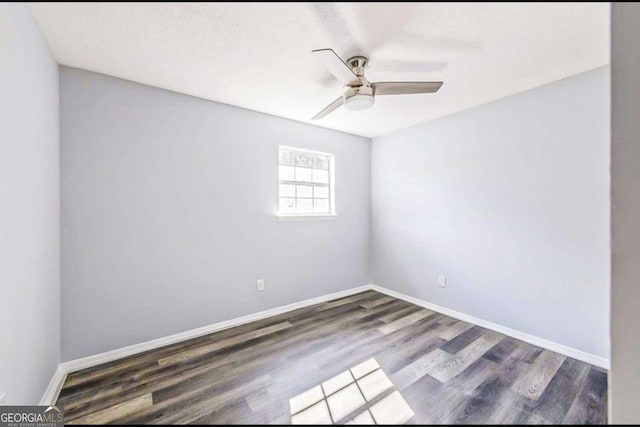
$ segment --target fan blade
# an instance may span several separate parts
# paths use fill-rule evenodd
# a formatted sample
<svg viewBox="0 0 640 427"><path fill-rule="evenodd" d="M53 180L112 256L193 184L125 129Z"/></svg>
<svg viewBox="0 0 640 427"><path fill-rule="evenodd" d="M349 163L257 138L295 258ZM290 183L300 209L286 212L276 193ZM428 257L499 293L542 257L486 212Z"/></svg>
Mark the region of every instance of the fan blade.
<svg viewBox="0 0 640 427"><path fill-rule="evenodd" d="M312 118L312 120L315 120L320 119L324 117L336 109L343 105L343 97L341 96L335 100L321 111Z"/></svg>
<svg viewBox="0 0 640 427"><path fill-rule="evenodd" d="M316 56L338 81L345 85L355 82L359 82L360 80L356 74L352 70L332 49L319 49L311 51Z"/></svg>
<svg viewBox="0 0 640 427"><path fill-rule="evenodd" d="M376 60L375 65L375 69L378 73L381 71L399 73L426 73L441 72L448 66L448 62L438 61L416 61L394 60Z"/></svg>
<svg viewBox="0 0 640 427"><path fill-rule="evenodd" d="M437 92L444 82L377 82L372 84L375 95L397 95L408 94L431 93Z"/></svg>

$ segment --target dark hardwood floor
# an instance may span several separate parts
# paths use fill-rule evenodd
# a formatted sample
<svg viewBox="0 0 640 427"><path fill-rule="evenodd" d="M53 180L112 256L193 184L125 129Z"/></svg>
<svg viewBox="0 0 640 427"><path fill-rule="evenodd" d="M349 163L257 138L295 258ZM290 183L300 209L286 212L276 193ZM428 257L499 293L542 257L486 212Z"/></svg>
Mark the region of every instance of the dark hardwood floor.
<svg viewBox="0 0 640 427"><path fill-rule="evenodd" d="M607 423L607 374L605 370L390 297L371 291L291 312L260 321L197 338L70 374L66 380L57 403L64 408L66 423L164 424L287 423L309 420L344 423L359 415L358 421L425 423Z"/></svg>

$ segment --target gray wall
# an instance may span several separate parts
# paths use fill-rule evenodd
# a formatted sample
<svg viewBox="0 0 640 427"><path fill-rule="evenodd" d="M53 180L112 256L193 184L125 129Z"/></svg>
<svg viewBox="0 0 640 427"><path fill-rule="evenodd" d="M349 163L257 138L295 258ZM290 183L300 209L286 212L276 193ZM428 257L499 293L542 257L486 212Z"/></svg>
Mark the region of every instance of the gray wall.
<svg viewBox="0 0 640 427"><path fill-rule="evenodd" d="M610 379L610 420L614 423L640 423L638 408L640 400L640 334L637 329L640 324L640 107L640 49L638 45L640 38L640 3L612 3L612 203L612 300L611 311L612 365Z"/></svg>
<svg viewBox="0 0 640 427"><path fill-rule="evenodd" d="M370 141L363 138L278 118L85 71L61 67L61 110L63 338L61 347L64 361L137 343L278 306L368 283ZM277 216L277 150L279 144L336 153L336 220L278 222ZM266 290L259 294L255 289L257 278L266 279Z"/></svg>
<svg viewBox="0 0 640 427"><path fill-rule="evenodd" d="M601 68L489 104L372 140L372 264L375 283L443 306L606 358L609 352L609 68ZM448 288L437 287L437 275L447 275Z"/></svg>
<svg viewBox="0 0 640 427"><path fill-rule="evenodd" d="M0 4L0 393L6 393L6 404L31 404L38 403L60 359L60 280L59 219L58 67L34 22L26 4Z"/></svg>

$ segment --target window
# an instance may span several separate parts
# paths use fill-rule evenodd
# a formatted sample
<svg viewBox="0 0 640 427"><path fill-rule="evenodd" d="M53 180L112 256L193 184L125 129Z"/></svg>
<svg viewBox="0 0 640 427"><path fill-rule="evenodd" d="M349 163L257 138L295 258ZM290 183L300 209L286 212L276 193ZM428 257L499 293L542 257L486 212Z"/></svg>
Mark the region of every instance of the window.
<svg viewBox="0 0 640 427"><path fill-rule="evenodd" d="M331 215L335 214L334 181L333 175L334 171L334 156L331 154L280 146L279 151L279 215L284 216L300 216Z"/></svg>

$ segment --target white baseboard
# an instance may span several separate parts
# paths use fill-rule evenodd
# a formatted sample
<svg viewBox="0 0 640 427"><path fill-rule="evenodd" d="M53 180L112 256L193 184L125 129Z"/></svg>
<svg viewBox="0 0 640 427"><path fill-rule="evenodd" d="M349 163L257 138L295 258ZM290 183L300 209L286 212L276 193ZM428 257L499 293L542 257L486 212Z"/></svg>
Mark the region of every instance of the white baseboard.
<svg viewBox="0 0 640 427"><path fill-rule="evenodd" d="M373 290L446 315L461 320L486 328L555 352L604 368L609 370L609 360L601 357L516 330L413 297L372 284L367 284L359 287L333 293L270 309L172 335L94 355L61 363L54 374L41 400L40 405L50 405L56 401L65 379L68 374L77 371L143 352L226 329L271 317L309 306L344 297L368 290Z"/></svg>
<svg viewBox="0 0 640 427"><path fill-rule="evenodd" d="M101 353L61 363L55 373L41 400L41 405L53 404L57 399L65 378L70 373L85 369L115 360L201 336L226 329L264 319L302 308L351 295L372 289L370 285L364 285L359 287L333 293L282 306L247 315L164 337Z"/></svg>
<svg viewBox="0 0 640 427"><path fill-rule="evenodd" d="M39 404L44 406L45 405L53 405L57 399L67 374L60 363L56 369L47 388L44 393Z"/></svg>
<svg viewBox="0 0 640 427"><path fill-rule="evenodd" d="M532 335L513 329L448 308L375 285L369 285L370 289L382 293L437 312L457 319L477 325L543 348L568 356L602 368L609 369L610 363L608 359Z"/></svg>

